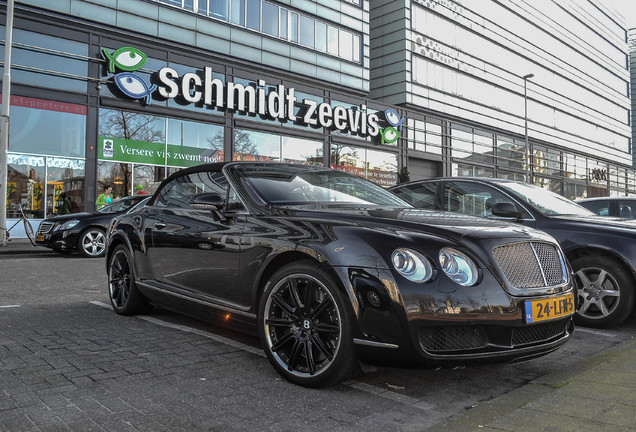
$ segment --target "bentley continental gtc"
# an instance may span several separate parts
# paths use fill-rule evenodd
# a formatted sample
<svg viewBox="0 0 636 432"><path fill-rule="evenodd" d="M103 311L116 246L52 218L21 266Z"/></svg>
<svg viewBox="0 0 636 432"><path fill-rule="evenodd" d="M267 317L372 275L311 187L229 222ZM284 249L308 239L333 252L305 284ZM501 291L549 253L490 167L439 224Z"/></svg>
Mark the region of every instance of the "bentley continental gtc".
<svg viewBox="0 0 636 432"><path fill-rule="evenodd" d="M388 358L427 363L478 360L524 360L549 353L569 341L573 330L572 317L575 310L571 271L556 240L541 231L504 222L444 212L416 209L381 186L351 174L322 167L261 162L231 162L196 166L176 172L163 181L147 205L114 219L109 226L106 256L109 297L115 312L122 315L142 314L156 306L258 334L270 363L288 381L313 388L335 384L355 372L358 359Z"/></svg>

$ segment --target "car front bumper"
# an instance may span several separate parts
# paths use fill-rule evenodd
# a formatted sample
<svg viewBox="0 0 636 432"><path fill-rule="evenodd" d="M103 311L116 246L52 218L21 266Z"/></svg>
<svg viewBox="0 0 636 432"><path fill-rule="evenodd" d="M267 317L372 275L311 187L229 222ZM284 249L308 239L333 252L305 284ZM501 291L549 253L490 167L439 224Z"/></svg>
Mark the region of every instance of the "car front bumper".
<svg viewBox="0 0 636 432"><path fill-rule="evenodd" d="M525 301L530 300L570 297L573 292L571 282L561 288L558 293L532 296L513 296L503 290L492 275L487 274L477 287L458 287L452 292L447 281L428 284L416 284L406 281L388 270L350 269L345 270L353 293L349 295L355 298L354 311L358 319L360 333L355 338L355 344L363 350L378 348L384 351L399 352L422 359L434 361L495 360L503 361L520 360L544 355L558 348L570 339L574 329L573 316L574 308L558 317L533 324L527 322ZM344 276L342 268L339 273Z"/></svg>
<svg viewBox="0 0 636 432"><path fill-rule="evenodd" d="M53 249L68 251L75 249L77 242L77 233L67 230L63 231L57 231L50 233L43 233L45 234L37 233L36 236L36 245L47 247Z"/></svg>

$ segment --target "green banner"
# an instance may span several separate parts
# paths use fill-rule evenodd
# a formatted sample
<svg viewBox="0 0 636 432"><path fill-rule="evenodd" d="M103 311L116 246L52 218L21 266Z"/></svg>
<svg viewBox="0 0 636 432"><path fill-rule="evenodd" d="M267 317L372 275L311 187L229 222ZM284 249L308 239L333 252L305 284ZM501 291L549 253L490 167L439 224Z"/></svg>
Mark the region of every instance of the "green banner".
<svg viewBox="0 0 636 432"><path fill-rule="evenodd" d="M98 158L101 160L117 162L127 162L143 164L160 165L166 165L174 167L188 167L198 165L203 163L218 162L224 160L223 152L211 149L204 149L196 147L192 147L155 143L100 136L99 139Z"/></svg>

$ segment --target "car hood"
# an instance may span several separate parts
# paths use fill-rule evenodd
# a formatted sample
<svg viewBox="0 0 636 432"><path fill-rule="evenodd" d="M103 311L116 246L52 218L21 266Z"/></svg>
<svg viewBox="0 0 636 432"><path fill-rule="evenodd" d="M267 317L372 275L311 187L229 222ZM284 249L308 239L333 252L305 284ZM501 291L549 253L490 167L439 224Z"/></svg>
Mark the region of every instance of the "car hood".
<svg viewBox="0 0 636 432"><path fill-rule="evenodd" d="M636 233L636 220L613 217L609 217L594 215L585 216L573 215L559 215L557 216L548 216L551 220L574 223L581 226L581 227L588 226L593 229L622 230L634 230Z"/></svg>
<svg viewBox="0 0 636 432"><path fill-rule="evenodd" d="M435 234L441 236L458 240L470 238L472 241L505 237L513 239L526 240L543 240L556 242L551 236L541 231L509 222L459 214L450 212L405 208L366 209L330 207L293 211L289 213L299 217L308 218L317 217L336 221L353 223L360 226L393 231L410 231Z"/></svg>
<svg viewBox="0 0 636 432"><path fill-rule="evenodd" d="M80 212L78 213L73 213L64 215L60 215L47 218L46 221L55 223L64 222L69 220L78 219L82 220L94 216L104 216L104 214L97 212Z"/></svg>

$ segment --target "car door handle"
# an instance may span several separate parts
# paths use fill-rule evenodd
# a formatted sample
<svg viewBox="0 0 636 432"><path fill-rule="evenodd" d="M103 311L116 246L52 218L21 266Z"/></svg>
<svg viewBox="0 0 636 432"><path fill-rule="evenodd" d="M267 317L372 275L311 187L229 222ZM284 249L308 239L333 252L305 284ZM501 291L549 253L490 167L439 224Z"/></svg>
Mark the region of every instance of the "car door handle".
<svg viewBox="0 0 636 432"><path fill-rule="evenodd" d="M166 228L167 224L162 222L158 222L154 224L154 228L158 230L162 230L162 229Z"/></svg>

